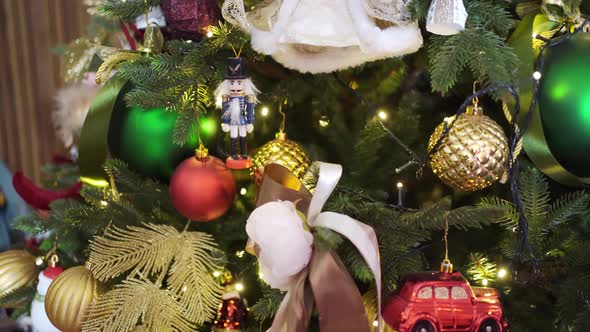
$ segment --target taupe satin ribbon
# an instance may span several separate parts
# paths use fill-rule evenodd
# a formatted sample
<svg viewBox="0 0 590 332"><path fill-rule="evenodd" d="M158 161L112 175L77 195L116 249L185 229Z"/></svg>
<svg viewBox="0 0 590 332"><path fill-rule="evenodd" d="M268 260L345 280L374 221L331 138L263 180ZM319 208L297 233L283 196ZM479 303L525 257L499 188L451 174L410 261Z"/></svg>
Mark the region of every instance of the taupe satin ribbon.
<svg viewBox="0 0 590 332"><path fill-rule="evenodd" d="M319 313L320 331L325 332L369 332L370 328L362 298L354 281L336 254L331 251L324 251L314 248L309 265L293 277L285 298L281 304L269 332L306 332L314 305ZM373 264L372 269L376 269L376 282L380 295L380 271L378 265L377 239L371 227L346 216L330 212L321 212L321 208L340 177L340 165L321 164L325 172L323 178L321 174L318 187L324 186L323 192L315 199L302 182L281 165L272 164L265 167L265 174L257 201L257 207L272 201L280 200L296 202L297 209L316 221L316 225L331 228L331 220L355 226L340 234L350 237L350 230L354 229L356 237L361 238L363 243L370 243L374 249ZM259 253L256 244L249 240L246 251L255 254ZM366 246L361 246L365 250L358 248L367 260Z"/></svg>

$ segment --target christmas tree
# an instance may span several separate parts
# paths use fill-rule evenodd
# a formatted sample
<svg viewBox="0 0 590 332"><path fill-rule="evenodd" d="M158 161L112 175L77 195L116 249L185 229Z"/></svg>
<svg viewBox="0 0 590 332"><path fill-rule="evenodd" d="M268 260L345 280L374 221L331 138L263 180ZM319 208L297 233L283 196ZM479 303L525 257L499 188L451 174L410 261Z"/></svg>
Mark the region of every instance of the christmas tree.
<svg viewBox="0 0 590 332"><path fill-rule="evenodd" d="M581 1L419 0L369 1L87 0L92 19L87 33L62 49L64 80L70 90L55 116L59 134L73 157L54 160L45 170L45 189L38 188L19 173L14 180L15 188L37 212L14 222L17 229L43 237L36 253L15 248L0 255L0 306L14 308L13 316L27 314L31 303L42 301L51 328L66 331L330 331L375 331L381 328L403 331L508 331L540 331L586 331L590 326L590 231L589 156L590 35L587 17L590 5ZM35 295L37 276L47 264L55 267L57 257L64 270ZM421 301L432 307L430 317L412 313L411 304ZM32 319L34 330L49 331L47 320ZM460 318L458 305L468 306L473 313ZM402 297L408 311L394 308ZM81 109L84 121L72 120Z"/></svg>

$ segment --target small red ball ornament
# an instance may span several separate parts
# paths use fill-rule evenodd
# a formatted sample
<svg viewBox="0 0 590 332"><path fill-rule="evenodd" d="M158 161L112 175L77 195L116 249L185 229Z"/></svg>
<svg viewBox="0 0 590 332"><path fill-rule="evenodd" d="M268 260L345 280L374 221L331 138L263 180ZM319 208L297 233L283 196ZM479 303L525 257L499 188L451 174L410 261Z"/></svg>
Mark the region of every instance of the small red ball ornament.
<svg viewBox="0 0 590 332"><path fill-rule="evenodd" d="M201 155L185 159L176 169L170 181L169 192L172 202L177 211L187 218L196 221L205 222L213 220L223 215L231 206L236 193L236 188L235 181L231 172L220 159L206 155Z"/></svg>

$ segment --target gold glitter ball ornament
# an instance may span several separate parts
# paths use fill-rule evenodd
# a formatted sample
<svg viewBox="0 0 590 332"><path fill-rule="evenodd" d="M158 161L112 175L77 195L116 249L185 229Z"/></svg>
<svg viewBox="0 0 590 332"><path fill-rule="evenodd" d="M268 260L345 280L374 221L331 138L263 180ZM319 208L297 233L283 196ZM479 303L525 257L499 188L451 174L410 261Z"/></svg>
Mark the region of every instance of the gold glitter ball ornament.
<svg viewBox="0 0 590 332"><path fill-rule="evenodd" d="M0 253L0 299L9 296L23 287L30 286L36 281L39 271L35 261L35 257L26 251L22 250L10 250ZM14 305L18 305L16 302Z"/></svg>
<svg viewBox="0 0 590 332"><path fill-rule="evenodd" d="M45 310L49 319L54 326L63 332L78 332L82 331L82 323L88 312L90 305L100 294L98 281L94 277L91 271L84 266L77 266L68 269L60 274L50 285L45 298Z"/></svg>
<svg viewBox="0 0 590 332"><path fill-rule="evenodd" d="M508 141L501 127L492 119L484 115L482 108L475 104L468 107L466 112L462 115L446 118L444 122L438 125L429 140L428 151L432 150L445 129L455 122L447 136L441 143L436 152L432 154L429 162L433 171L442 181L456 190L467 191L480 190L487 187L505 175L509 152Z"/></svg>
<svg viewBox="0 0 590 332"><path fill-rule="evenodd" d="M279 164L289 169L296 177L300 179L304 176L311 164L309 157L301 145L293 140L287 140L285 132L278 132L274 140L268 142L259 148L253 158L253 165L249 172L252 175L257 186L260 187L264 174L265 166L274 163Z"/></svg>

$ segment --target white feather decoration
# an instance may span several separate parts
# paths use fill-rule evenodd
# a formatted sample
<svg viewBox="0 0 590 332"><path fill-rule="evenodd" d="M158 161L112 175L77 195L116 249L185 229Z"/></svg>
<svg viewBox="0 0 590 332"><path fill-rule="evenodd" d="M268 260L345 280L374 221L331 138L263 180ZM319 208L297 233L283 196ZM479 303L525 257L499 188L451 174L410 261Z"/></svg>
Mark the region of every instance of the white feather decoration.
<svg viewBox="0 0 590 332"><path fill-rule="evenodd" d="M272 56L276 61L287 67L301 72L318 73L325 73L356 66L366 62L393 57L415 52L422 46L422 37L418 24L409 18L408 5L411 0L267 0L246 13L243 0L225 0L222 9L222 14L227 21L242 28L252 36L251 42L253 49L260 53Z"/></svg>
<svg viewBox="0 0 590 332"><path fill-rule="evenodd" d="M79 136L79 134L90 106L98 91L98 86L87 84L80 82L60 89L55 96L56 108L51 116L59 138L67 148L71 147Z"/></svg>

